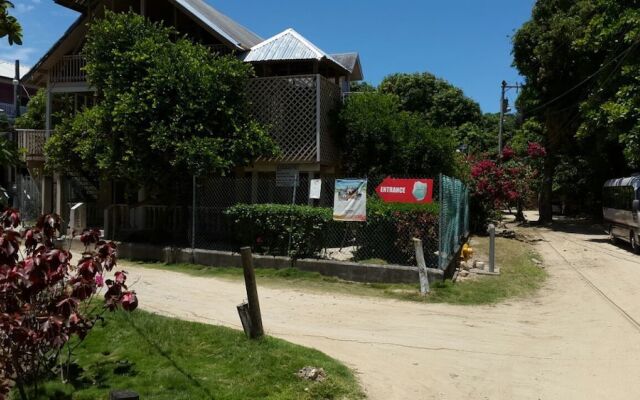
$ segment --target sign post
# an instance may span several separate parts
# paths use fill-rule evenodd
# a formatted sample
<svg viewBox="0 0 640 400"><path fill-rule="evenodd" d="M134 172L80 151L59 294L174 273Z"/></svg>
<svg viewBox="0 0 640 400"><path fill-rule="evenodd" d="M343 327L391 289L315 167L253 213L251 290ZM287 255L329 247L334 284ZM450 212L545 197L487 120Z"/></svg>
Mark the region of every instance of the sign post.
<svg viewBox="0 0 640 400"><path fill-rule="evenodd" d="M276 187L292 187L292 211L296 201L296 197L299 175L299 170L294 166L282 166L277 168L276 175ZM291 250L292 241L293 219L293 214L291 217L290 231L287 254L289 257Z"/></svg>

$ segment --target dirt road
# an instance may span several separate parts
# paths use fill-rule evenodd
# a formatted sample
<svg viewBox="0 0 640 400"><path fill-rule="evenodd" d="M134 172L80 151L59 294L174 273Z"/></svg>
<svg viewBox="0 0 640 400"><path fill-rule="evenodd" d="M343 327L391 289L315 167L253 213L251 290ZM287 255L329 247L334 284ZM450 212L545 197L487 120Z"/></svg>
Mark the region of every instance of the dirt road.
<svg viewBox="0 0 640 400"><path fill-rule="evenodd" d="M527 234L542 239L536 245L550 273L549 281L536 297L488 307L468 307L424 304L341 295L306 293L302 291L259 287L264 324L269 334L303 345L316 348L356 369L370 399L640 399L640 279L640 257L632 255L628 250L610 245L599 231L567 224L555 229L529 229ZM241 283L127 266L144 309L179 318L240 328L235 306L246 297Z"/></svg>

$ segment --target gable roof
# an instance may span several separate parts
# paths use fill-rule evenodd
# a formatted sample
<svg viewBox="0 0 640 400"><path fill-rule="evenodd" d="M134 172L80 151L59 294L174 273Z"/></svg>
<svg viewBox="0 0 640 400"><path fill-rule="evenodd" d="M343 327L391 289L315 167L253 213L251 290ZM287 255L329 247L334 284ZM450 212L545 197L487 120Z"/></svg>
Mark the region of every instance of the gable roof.
<svg viewBox="0 0 640 400"><path fill-rule="evenodd" d="M251 48L248 52L243 55L243 61L248 62L282 61L303 60L316 60L318 61L327 60L342 69L347 70L345 67L331 56L320 49L293 29L290 28L274 36Z"/></svg>
<svg viewBox="0 0 640 400"><path fill-rule="evenodd" d="M170 0L171 3L178 6L195 18L201 23L219 35L239 50L246 50L263 41L263 39L245 27L220 12L202 0ZM55 0L56 3L79 12L84 12L91 3L86 0ZM148 7L152 6L152 1L148 1Z"/></svg>
<svg viewBox="0 0 640 400"><path fill-rule="evenodd" d="M331 56L342 65L349 70L350 74L350 79L353 81L358 81L364 79L360 59L358 53L352 52L353 53L348 53L332 54Z"/></svg>
<svg viewBox="0 0 640 400"><path fill-rule="evenodd" d="M220 35L230 43L240 49L246 50L260 43L263 39L245 27L220 12L202 0L171 0L176 4Z"/></svg>
<svg viewBox="0 0 640 400"><path fill-rule="evenodd" d="M11 61L0 59L0 78L14 79L15 75L15 61ZM20 76L21 80L28 72L32 68L28 66L21 63L20 66Z"/></svg>

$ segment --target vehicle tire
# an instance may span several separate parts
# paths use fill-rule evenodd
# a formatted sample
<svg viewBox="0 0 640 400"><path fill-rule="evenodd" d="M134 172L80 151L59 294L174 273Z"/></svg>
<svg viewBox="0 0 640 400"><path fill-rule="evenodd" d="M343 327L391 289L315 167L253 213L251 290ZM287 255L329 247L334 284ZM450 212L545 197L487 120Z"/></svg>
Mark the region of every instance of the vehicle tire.
<svg viewBox="0 0 640 400"><path fill-rule="evenodd" d="M635 233L632 231L630 234L630 242L633 253L638 254L640 254L640 245L637 241Z"/></svg>
<svg viewBox="0 0 640 400"><path fill-rule="evenodd" d="M614 234L613 233L613 226L609 226L609 240L611 244L616 245L618 244L618 240Z"/></svg>

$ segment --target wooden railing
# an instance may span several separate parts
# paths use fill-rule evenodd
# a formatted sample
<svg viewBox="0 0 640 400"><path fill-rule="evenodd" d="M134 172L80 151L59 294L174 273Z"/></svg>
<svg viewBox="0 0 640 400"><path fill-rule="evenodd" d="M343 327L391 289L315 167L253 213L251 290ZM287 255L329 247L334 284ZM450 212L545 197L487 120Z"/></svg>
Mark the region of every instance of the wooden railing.
<svg viewBox="0 0 640 400"><path fill-rule="evenodd" d="M71 83L86 82L86 75L84 68L86 65L86 59L80 55L66 55L50 70L50 79L52 83Z"/></svg>
<svg viewBox="0 0 640 400"><path fill-rule="evenodd" d="M24 152L24 161L44 161L44 145L49 135L47 130L37 130L19 129L16 130L18 147Z"/></svg>

